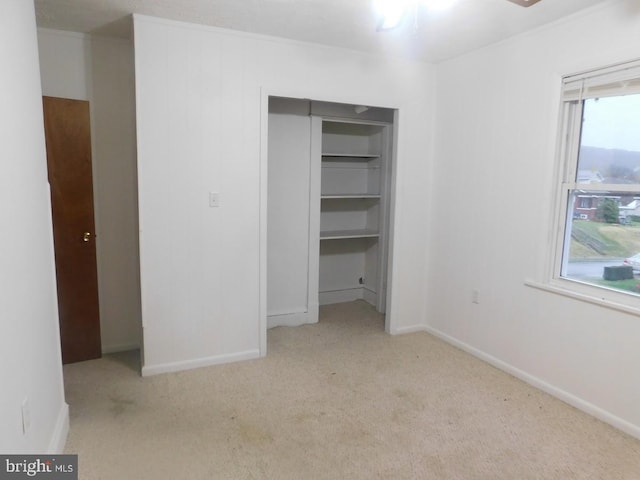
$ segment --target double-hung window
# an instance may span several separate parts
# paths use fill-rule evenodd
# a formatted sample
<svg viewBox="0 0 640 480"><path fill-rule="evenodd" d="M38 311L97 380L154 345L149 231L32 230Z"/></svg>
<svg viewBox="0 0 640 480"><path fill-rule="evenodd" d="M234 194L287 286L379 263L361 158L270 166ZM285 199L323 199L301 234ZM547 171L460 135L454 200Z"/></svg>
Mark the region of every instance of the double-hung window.
<svg viewBox="0 0 640 480"><path fill-rule="evenodd" d="M640 60L620 65L563 78L560 132L557 226L557 239L553 263L553 277L565 286L600 298L613 299L618 302L636 304L640 297Z"/></svg>

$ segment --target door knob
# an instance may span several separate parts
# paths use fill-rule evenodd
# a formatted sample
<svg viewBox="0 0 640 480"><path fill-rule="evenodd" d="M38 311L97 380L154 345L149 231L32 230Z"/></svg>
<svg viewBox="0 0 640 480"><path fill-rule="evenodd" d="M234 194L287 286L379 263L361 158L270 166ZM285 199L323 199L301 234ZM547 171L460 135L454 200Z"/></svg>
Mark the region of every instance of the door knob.
<svg viewBox="0 0 640 480"><path fill-rule="evenodd" d="M83 242L89 242L91 235L91 233L89 232L84 232L83 235Z"/></svg>

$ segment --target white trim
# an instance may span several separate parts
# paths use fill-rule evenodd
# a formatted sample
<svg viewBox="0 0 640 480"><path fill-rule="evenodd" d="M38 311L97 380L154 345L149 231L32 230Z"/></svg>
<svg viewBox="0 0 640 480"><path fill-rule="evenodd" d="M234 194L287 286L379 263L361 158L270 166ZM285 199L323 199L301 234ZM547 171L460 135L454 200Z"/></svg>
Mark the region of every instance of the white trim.
<svg viewBox="0 0 640 480"><path fill-rule="evenodd" d="M268 215L268 156L269 93L263 88L261 88L260 109L260 143L259 166L259 237L259 288L258 327L259 349L260 357L265 357L267 354L267 330L269 327L267 314L267 258L268 252L267 247L268 243L267 239Z"/></svg>
<svg viewBox="0 0 640 480"><path fill-rule="evenodd" d="M383 308L377 301L383 297L379 298L378 294L372 289L364 285L362 292L362 297L364 301L372 305L376 306L376 309L380 312L384 312ZM384 280L381 278L380 283Z"/></svg>
<svg viewBox="0 0 640 480"><path fill-rule="evenodd" d="M366 95L345 96L327 92L309 91L306 87L286 88L267 86L261 86L260 139L260 172L259 187L260 191L259 224L259 307L258 311L259 345L260 357L267 356L267 332L268 326L267 307L267 206L268 172L268 104L270 96L297 99L308 99L325 102L358 104L395 110L393 132L393 153L390 159L391 177L389 188L389 209L387 270L385 330L390 333L395 331L394 326L395 314L392 307L393 279L397 274L393 268L395 228L399 215L399 208L396 196L398 191L397 184L399 164L399 121L403 111L401 105L396 103L380 104L373 97ZM308 312L317 312L318 305L326 304L321 301L322 292L318 296L318 304L310 303ZM207 27L206 30L214 30L250 37L253 35ZM134 15L134 19L148 20L153 23L157 18ZM177 24L173 21L166 22L160 21L156 23ZM284 39L285 43L295 43ZM314 295L309 301L316 300ZM309 267L313 266L310 259ZM142 236L142 222L140 228Z"/></svg>
<svg viewBox="0 0 640 480"><path fill-rule="evenodd" d="M640 309L625 304L610 300L604 297L586 293L579 292L573 289L565 288L556 285L543 283L531 280L525 278L524 285L543 291L564 296L570 298L600 306L636 316L640 316ZM609 290L604 287L593 286L594 289L598 289L601 295ZM571 282L569 279L564 281ZM610 292L615 294L616 292Z"/></svg>
<svg viewBox="0 0 640 480"><path fill-rule="evenodd" d="M143 268L146 264L145 235L145 225L146 219L143 213L143 208L145 204L144 185L140 180L142 176L140 157L141 159L141 154L140 150L141 146L140 140L143 136L141 130L141 125L136 115L135 128L135 133L136 137L135 146L135 154L137 159L135 163L136 173L136 191L138 238L138 254L137 258L139 267L140 307L140 354L141 372L145 370L145 328L148 322L147 294L146 287L146 270ZM140 65L140 55L136 55L137 47L137 38L134 34L133 41L134 55L134 88L136 93L140 90L139 78L135 73L141 70ZM141 111L140 95L136 94L134 99L135 108L137 112Z"/></svg>
<svg viewBox="0 0 640 480"><path fill-rule="evenodd" d="M310 148L309 171L309 199L308 232L307 295L307 304L308 314L307 323L317 323L319 319L319 290L320 238L321 193L322 141L322 126L323 120L320 116L310 115Z"/></svg>
<svg viewBox="0 0 640 480"><path fill-rule="evenodd" d="M46 28L42 27L38 27L36 31L48 34L55 35L64 36L72 38L85 40L93 38L91 34L79 32ZM120 39L117 37L109 37L109 39Z"/></svg>
<svg viewBox="0 0 640 480"><path fill-rule="evenodd" d="M415 325L411 326L401 327L391 330L393 331L387 332L393 335L402 335L415 333L422 332L428 332L428 328L424 325Z"/></svg>
<svg viewBox="0 0 640 480"><path fill-rule="evenodd" d="M36 32L67 37L84 40L114 42L124 43L129 45L133 45L133 38L116 36L105 36L96 34L72 31L62 30L52 28L38 27Z"/></svg>
<svg viewBox="0 0 640 480"><path fill-rule="evenodd" d="M135 350L140 350L140 342L123 344L109 345L102 345L102 353L103 355L123 352Z"/></svg>
<svg viewBox="0 0 640 480"><path fill-rule="evenodd" d="M313 323L317 323L318 319L311 316L310 312L296 312L294 313L270 315L267 318L267 328L269 329L280 326L286 326L293 327Z"/></svg>
<svg viewBox="0 0 640 480"><path fill-rule="evenodd" d="M566 191L570 193L575 190L583 191L583 195L588 195L592 192L598 192L611 193L611 195L600 195L599 198L616 197L616 193L630 194L637 197L638 187L639 184L635 183L631 184L592 184L568 182L563 182L562 187L563 191ZM598 195L589 195L593 197Z"/></svg>
<svg viewBox="0 0 640 480"><path fill-rule="evenodd" d="M401 167L399 160L399 151L400 145L399 130L401 123L401 116L405 112L399 108L394 110L391 144L391 149L389 161L390 174L387 207L388 205L388 218L386 244L386 256L387 266L385 274L385 282L380 294L386 296L384 304L385 308L385 331L390 334L396 331L395 313L392 317L393 307L393 295L396 291L393 286L397 276L396 270L394 266L396 240L396 225L400 225L400 218L397 194L400 190L397 186L399 177L398 172Z"/></svg>
<svg viewBox="0 0 640 480"><path fill-rule="evenodd" d="M640 59L636 59L615 63L599 68L593 68L576 73L563 76L563 84L565 93L572 88L572 85L584 88L583 82L588 82L591 86L596 85L607 85L611 83L623 82L630 79L634 79L638 78L638 69L640 69ZM625 89L621 86L622 87L617 89L621 91Z"/></svg>
<svg viewBox="0 0 640 480"><path fill-rule="evenodd" d="M319 294L319 305L326 305L349 302L365 298L364 297L363 287L357 287L355 288L349 288L345 289L321 292Z"/></svg>
<svg viewBox="0 0 640 480"><path fill-rule="evenodd" d="M480 350L454 338L434 328L427 326L425 331L491 365L511 375L590 415L636 438L640 439L640 426L631 423L597 406L515 367Z"/></svg>
<svg viewBox="0 0 640 480"><path fill-rule="evenodd" d="M593 68L582 73L562 76L558 107L558 118L556 126L556 145L554 175L551 183L554 187L549 241L546 248L546 271L538 278L544 281L525 280L525 285L549 292L634 315L640 314L640 307L635 296L591 283L583 282L562 276L568 262L568 249L564 248L570 243L574 212L575 192L580 189L587 192L616 193L638 192L639 184L585 184L577 183L580 141L584 112L582 92L575 98L566 98L567 81L575 83L586 78L601 78L608 82L612 80L620 69L626 69L624 75L629 75L629 70L635 72L634 77L640 76L640 60L635 59L600 68ZM593 86L597 86L598 82L594 80ZM624 87L620 87L621 93Z"/></svg>
<svg viewBox="0 0 640 480"><path fill-rule="evenodd" d="M145 365L142 369L142 376L145 377L165 373L176 372L216 365L235 362L245 360L252 360L260 357L260 351L257 349L247 351L189 360L168 363L149 366Z"/></svg>
<svg viewBox="0 0 640 480"><path fill-rule="evenodd" d="M62 454L64 451L70 427L69 416L69 405L65 402L62 403L54 428L52 436L47 449L47 454Z"/></svg>

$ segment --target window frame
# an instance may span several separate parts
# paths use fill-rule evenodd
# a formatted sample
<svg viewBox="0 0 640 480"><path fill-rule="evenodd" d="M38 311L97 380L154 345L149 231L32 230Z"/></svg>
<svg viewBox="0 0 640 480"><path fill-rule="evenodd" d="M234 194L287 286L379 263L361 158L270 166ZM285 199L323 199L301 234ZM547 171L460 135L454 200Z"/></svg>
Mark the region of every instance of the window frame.
<svg viewBox="0 0 640 480"><path fill-rule="evenodd" d="M544 284L527 281L527 285L559 293L589 302L611 307L629 313L640 314L640 295L590 283L577 279L561 276L568 262L568 256L564 255L565 245L570 245L571 237L571 229L577 198L573 193L577 190L584 190L588 193L595 192L617 192L622 193L637 192L640 196L640 184L630 184L578 183L579 156L585 100L592 98L600 98L600 95L583 95L589 87L597 91L604 85L607 87L605 96L619 96L629 94L640 93L640 60L632 61L563 77L557 126L556 165L554 179L553 211L551 241L548 258L546 280ZM619 89L612 88L612 78L615 82L617 77L621 79ZM575 85L583 84L576 96ZM630 83L632 88L624 89ZM573 85L573 89L568 88L569 84Z"/></svg>

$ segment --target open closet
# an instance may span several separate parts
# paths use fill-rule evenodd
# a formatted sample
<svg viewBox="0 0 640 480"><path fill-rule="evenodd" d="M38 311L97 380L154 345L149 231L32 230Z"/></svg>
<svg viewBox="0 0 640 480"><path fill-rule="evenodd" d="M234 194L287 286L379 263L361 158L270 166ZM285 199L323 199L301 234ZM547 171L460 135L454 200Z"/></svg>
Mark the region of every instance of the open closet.
<svg viewBox="0 0 640 480"><path fill-rule="evenodd" d="M393 161L394 111L390 109L274 97L270 97L268 127L267 286L267 319L269 328L280 325L295 325L318 322L318 306L362 299L384 314L386 306L389 253L391 184Z"/></svg>

